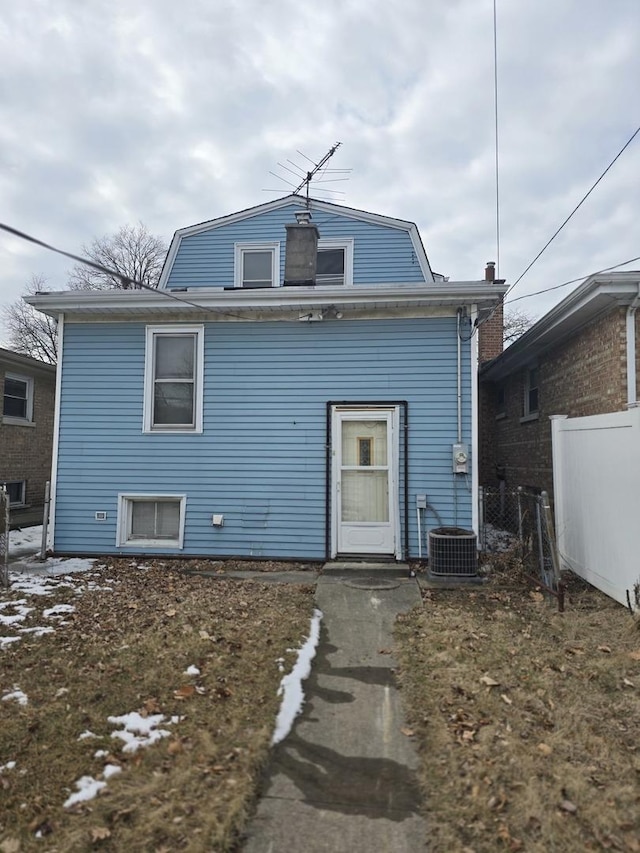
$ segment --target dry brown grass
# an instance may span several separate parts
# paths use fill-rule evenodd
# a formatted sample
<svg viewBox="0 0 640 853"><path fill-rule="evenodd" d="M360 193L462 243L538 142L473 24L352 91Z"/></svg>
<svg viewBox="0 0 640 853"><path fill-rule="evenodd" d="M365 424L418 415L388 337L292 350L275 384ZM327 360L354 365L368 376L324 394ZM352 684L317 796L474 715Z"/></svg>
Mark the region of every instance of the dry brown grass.
<svg viewBox="0 0 640 853"><path fill-rule="evenodd" d="M24 707L13 701L0 701L0 765L13 760L17 766L0 774L0 851L119 851L230 850L252 807L279 704L276 692L282 676L276 659L284 658L288 670L296 659L294 653L307 634L313 605L312 587L228 581L191 576L159 566L140 570L123 561L113 561L95 574L78 576L80 584L112 587L107 591L86 589L80 596L70 588L56 594L55 601L67 600L77 609L54 634L23 640L3 650L0 695L18 686L30 699ZM106 718L134 711L182 716L179 723L168 727L173 734L156 745L127 755L111 737L114 727ZM109 780L103 795L65 811L63 804L81 775L99 776L106 762L122 766L123 772ZM42 610L54 602L40 598L26 624L43 624ZM189 665L196 665L202 674L194 677L183 674ZM98 738L77 740L86 729ZM97 749L108 750L109 757L94 758ZM12 591L14 598L29 597Z"/></svg>
<svg viewBox="0 0 640 853"><path fill-rule="evenodd" d="M626 610L591 587L573 583L565 614L558 614L555 601L549 600L503 567L486 587L424 592L424 606L399 619L396 632L402 692L421 755L421 772L431 851L560 851L605 850L640 851L640 625Z"/></svg>

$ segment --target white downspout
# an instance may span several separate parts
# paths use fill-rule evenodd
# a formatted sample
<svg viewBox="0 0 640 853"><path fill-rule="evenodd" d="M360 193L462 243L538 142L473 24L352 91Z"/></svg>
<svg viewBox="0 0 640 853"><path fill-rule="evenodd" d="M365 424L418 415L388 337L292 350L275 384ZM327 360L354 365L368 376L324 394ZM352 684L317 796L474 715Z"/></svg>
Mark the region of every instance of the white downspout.
<svg viewBox="0 0 640 853"><path fill-rule="evenodd" d="M457 443L462 444L462 379L461 375L462 371L461 360L461 347L460 328L462 309L458 307L457 314Z"/></svg>
<svg viewBox="0 0 640 853"><path fill-rule="evenodd" d="M627 310L626 317L626 346L627 376L627 408L633 408L638 406L637 391L636 362L636 312L638 307L640 307L640 283L639 283L636 297Z"/></svg>

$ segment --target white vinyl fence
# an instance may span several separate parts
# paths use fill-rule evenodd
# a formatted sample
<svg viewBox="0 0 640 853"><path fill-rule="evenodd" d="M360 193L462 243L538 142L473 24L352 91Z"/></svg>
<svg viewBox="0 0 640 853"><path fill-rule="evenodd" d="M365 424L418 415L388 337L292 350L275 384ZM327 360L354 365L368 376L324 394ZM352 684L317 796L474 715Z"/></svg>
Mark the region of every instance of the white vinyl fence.
<svg viewBox="0 0 640 853"><path fill-rule="evenodd" d="M627 411L581 418L552 417L554 497L557 544L562 566L570 569L620 603L635 609L640 605L640 408L634 408Z"/></svg>

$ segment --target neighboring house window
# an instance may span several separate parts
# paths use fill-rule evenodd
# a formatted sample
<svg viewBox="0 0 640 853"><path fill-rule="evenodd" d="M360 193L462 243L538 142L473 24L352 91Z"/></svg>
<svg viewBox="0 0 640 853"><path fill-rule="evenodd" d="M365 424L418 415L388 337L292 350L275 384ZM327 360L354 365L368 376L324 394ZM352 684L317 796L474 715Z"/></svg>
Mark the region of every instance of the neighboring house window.
<svg viewBox="0 0 640 853"><path fill-rule="evenodd" d="M177 326L148 326L146 332L145 383L144 408L144 432L202 432L203 352L203 341L204 331L202 326Z"/></svg>
<svg viewBox="0 0 640 853"><path fill-rule="evenodd" d="M268 243L235 243L235 286L245 288L265 288L279 285L280 259L280 245L278 241Z"/></svg>
<svg viewBox="0 0 640 853"><path fill-rule="evenodd" d="M525 374L524 403L524 417L538 414L539 409L539 391L538 382L538 367L528 368Z"/></svg>
<svg viewBox="0 0 640 853"><path fill-rule="evenodd" d="M33 422L33 382L32 378L6 372L4 382L3 411L3 420L13 423L22 422Z"/></svg>
<svg viewBox="0 0 640 853"><path fill-rule="evenodd" d="M506 389L504 384L498 384L495 389L495 406L496 418L504 418L506 415Z"/></svg>
<svg viewBox="0 0 640 853"><path fill-rule="evenodd" d="M158 495L120 494L118 504L118 531L117 544L121 546L144 547L183 547L186 495Z"/></svg>
<svg viewBox="0 0 640 853"><path fill-rule="evenodd" d="M25 504L26 481L22 480L23 481L4 482L9 500L10 506L24 506Z"/></svg>
<svg viewBox="0 0 640 853"><path fill-rule="evenodd" d="M353 239L341 240L321 239L318 243L316 284L323 286L353 284Z"/></svg>

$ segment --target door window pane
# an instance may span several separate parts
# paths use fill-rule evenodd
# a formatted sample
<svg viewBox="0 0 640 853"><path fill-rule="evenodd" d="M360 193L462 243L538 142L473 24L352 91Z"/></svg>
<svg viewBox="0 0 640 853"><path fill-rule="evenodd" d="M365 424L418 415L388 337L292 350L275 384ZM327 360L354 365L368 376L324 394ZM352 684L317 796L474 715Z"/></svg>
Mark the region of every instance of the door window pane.
<svg viewBox="0 0 640 853"><path fill-rule="evenodd" d="M344 420L342 424L342 466L387 466L387 421L364 420L360 421L352 420ZM370 442L370 453L368 462L361 462L361 448L365 442Z"/></svg>
<svg viewBox="0 0 640 853"><path fill-rule="evenodd" d="M342 522L389 522L388 472L386 470L378 471L343 471L342 478Z"/></svg>

